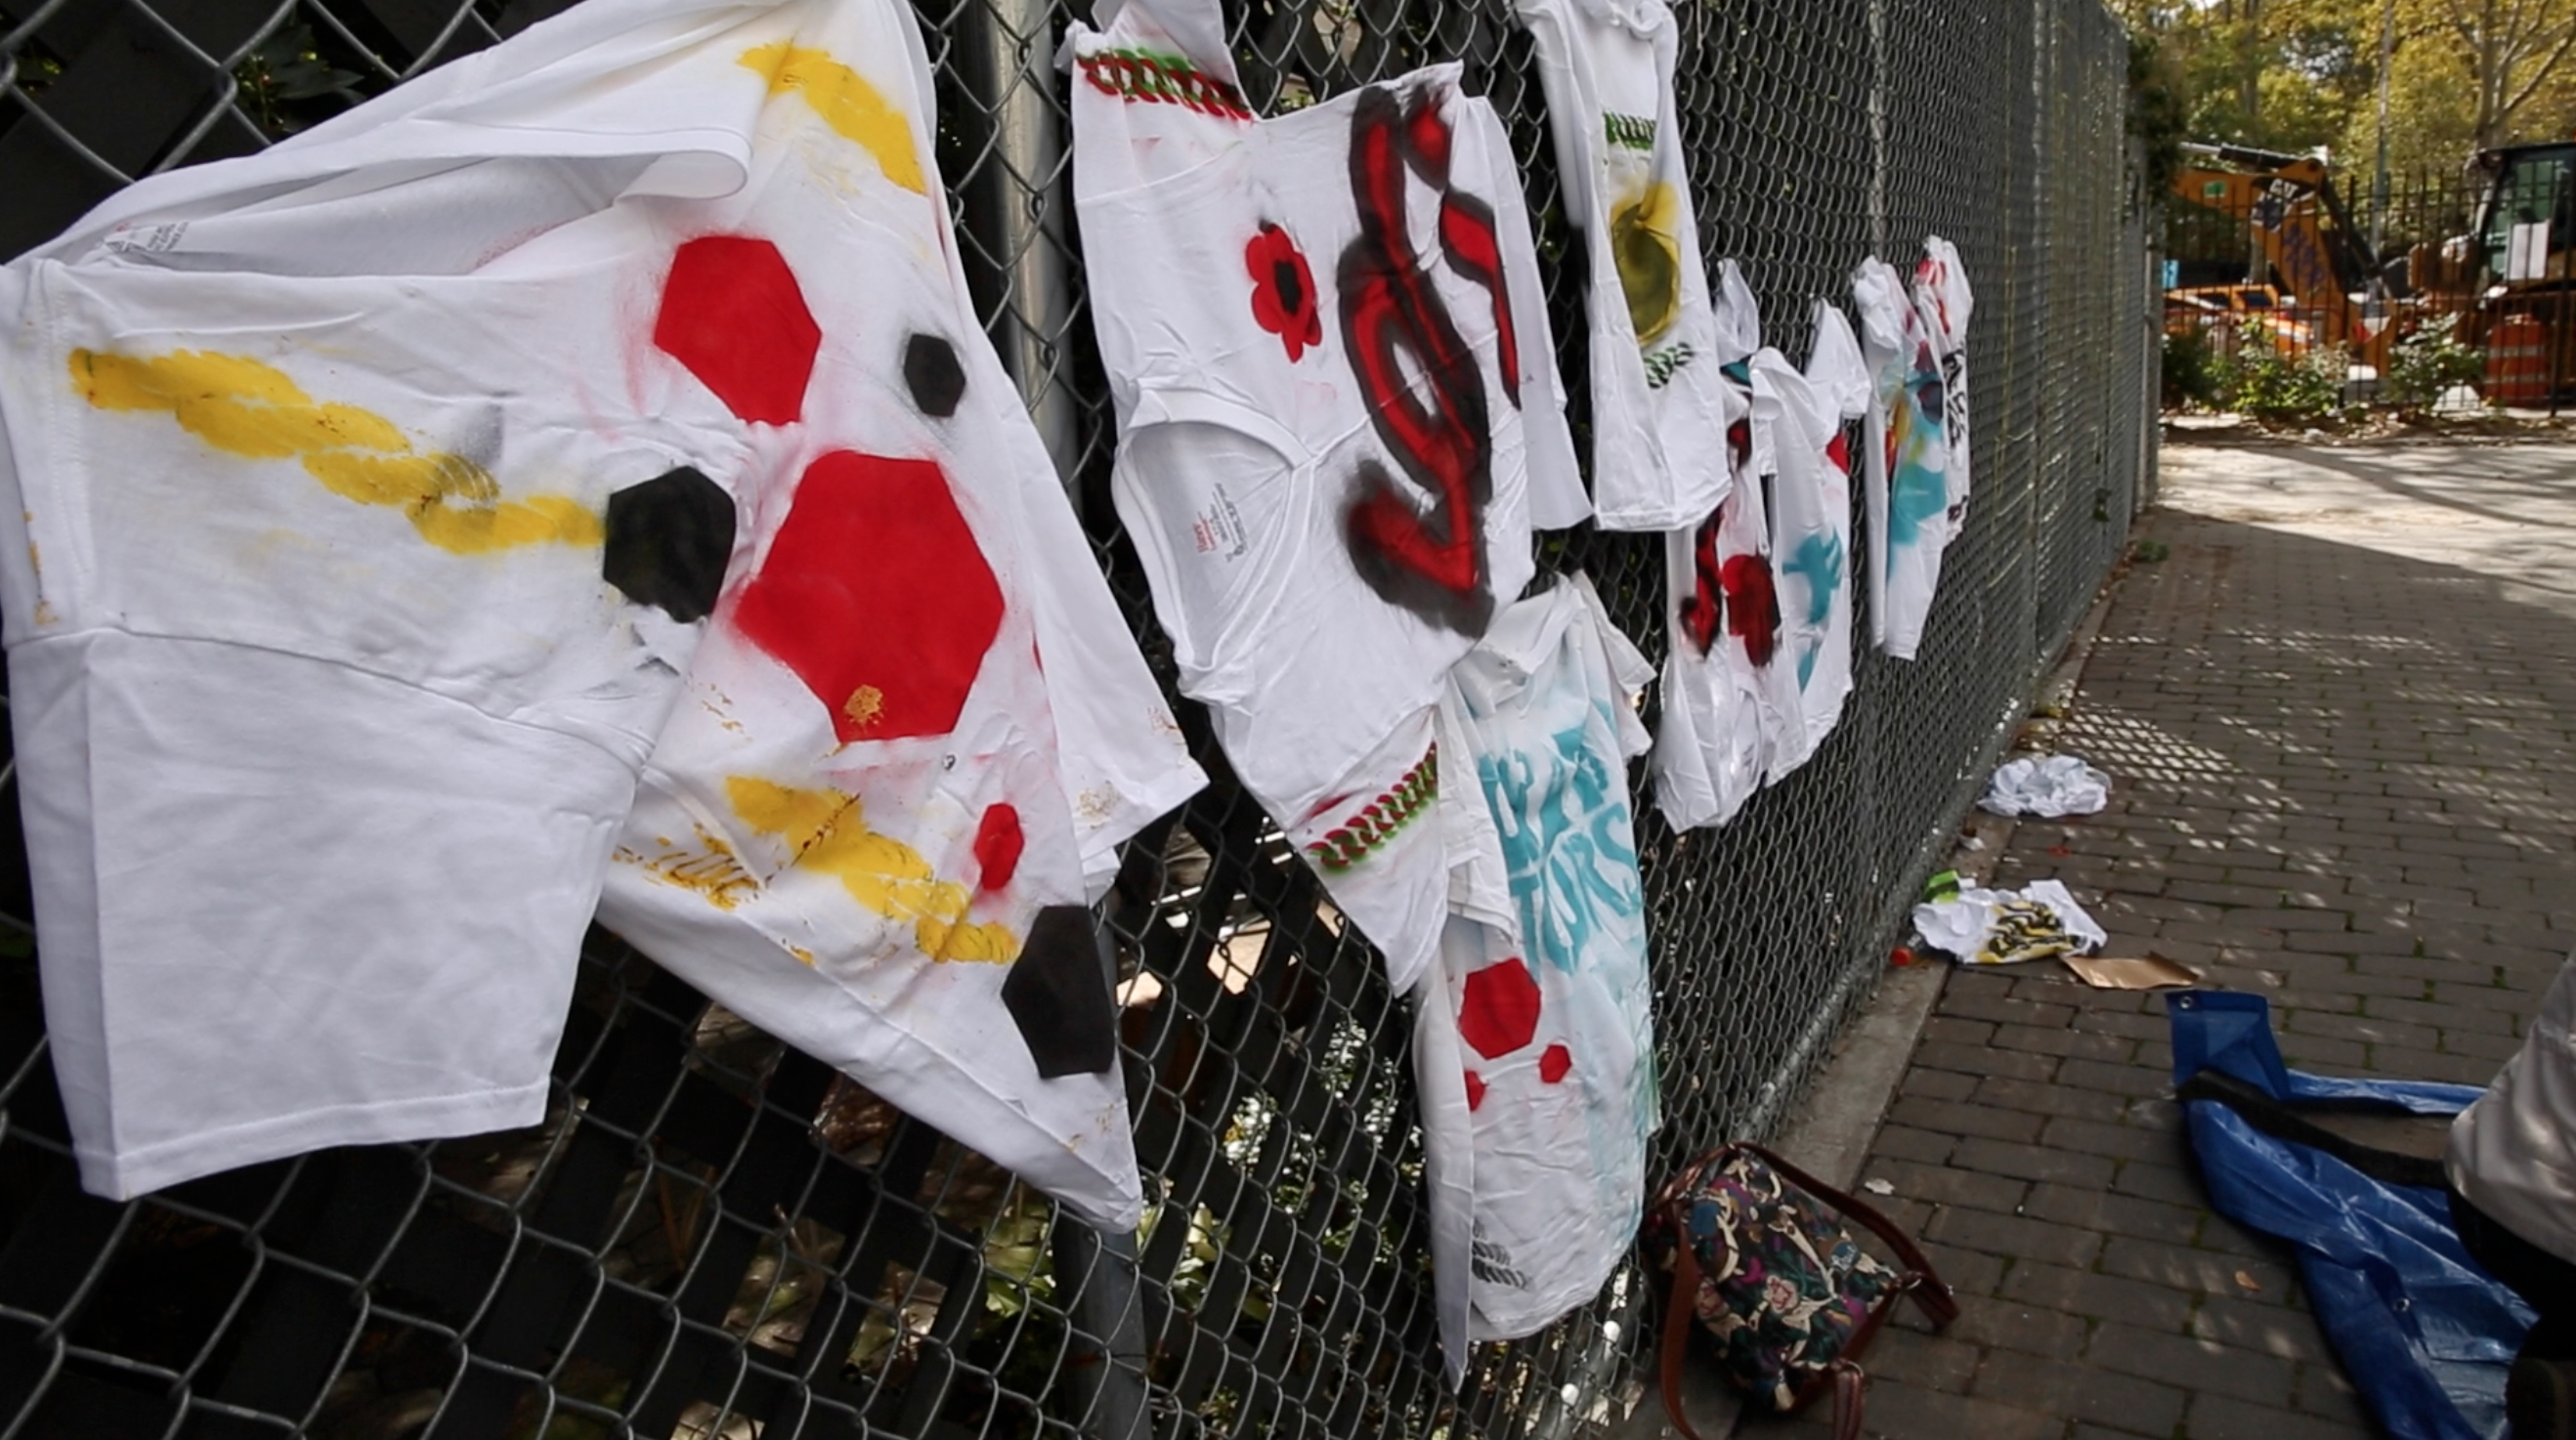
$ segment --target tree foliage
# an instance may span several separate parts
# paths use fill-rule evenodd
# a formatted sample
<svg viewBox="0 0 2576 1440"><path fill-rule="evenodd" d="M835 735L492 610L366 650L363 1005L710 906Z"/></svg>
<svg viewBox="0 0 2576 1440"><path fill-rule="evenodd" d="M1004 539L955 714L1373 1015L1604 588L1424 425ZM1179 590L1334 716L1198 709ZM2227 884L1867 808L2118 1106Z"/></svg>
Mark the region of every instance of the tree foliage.
<svg viewBox="0 0 2576 1440"><path fill-rule="evenodd" d="M2454 172L2480 147L2576 135L2576 0L2337 0L2116 0L2125 21L2153 45L2174 82L2189 139L2296 152L2324 149L2348 173L2367 173L2378 152L2382 26L2390 25L2388 149L2392 170Z"/></svg>

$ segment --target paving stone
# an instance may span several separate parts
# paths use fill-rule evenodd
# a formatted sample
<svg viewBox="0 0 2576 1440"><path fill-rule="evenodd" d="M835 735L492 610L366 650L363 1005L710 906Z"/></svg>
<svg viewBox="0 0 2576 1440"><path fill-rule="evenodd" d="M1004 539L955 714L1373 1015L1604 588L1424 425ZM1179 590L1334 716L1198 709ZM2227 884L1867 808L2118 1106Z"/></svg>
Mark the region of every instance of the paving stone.
<svg viewBox="0 0 2576 1440"><path fill-rule="evenodd" d="M2221 1295L2204 1298L2191 1315L2188 1332L2195 1336L2288 1359L2333 1364L2332 1352L2311 1313Z"/></svg>
<svg viewBox="0 0 2576 1440"><path fill-rule="evenodd" d="M2062 1027L2071 1014L2069 1007L2061 1004L2049 1004L1970 993L1964 995L1953 992L1944 995L1939 1007L1940 1016L2044 1027Z"/></svg>
<svg viewBox="0 0 2576 1440"><path fill-rule="evenodd" d="M2089 1332L2088 1323L2081 1317L2031 1304L1979 1295L1960 1296L1961 1314L1947 1332L1952 1338L1971 1344L2062 1359L2072 1358L2082 1350Z"/></svg>
<svg viewBox="0 0 2576 1440"><path fill-rule="evenodd" d="M2061 1115L2107 1123L2115 1120L2125 1110L2127 1101L2118 1094L2042 1081L2023 1080L2007 1076L1991 1076L1982 1081L1973 1093L1975 1102L2041 1117Z"/></svg>
<svg viewBox="0 0 2576 1440"><path fill-rule="evenodd" d="M2133 1064L2113 1064L2081 1059L2068 1059L2060 1064L2056 1077L2059 1084L2109 1092L2123 1096L2143 1096L2169 1093L2172 1087L2167 1069Z"/></svg>
<svg viewBox="0 0 2576 1440"><path fill-rule="evenodd" d="M1954 1071L1978 1077L1998 1076L2044 1082L2054 1075L2061 1062L2057 1057L2023 1052L2005 1051L1983 1046L1966 1046L1945 1042L1925 1041L1916 1048L1913 1066Z"/></svg>
<svg viewBox="0 0 2576 1440"><path fill-rule="evenodd" d="M2067 1426L2062 1416L1974 1397L1953 1395L1891 1380L1884 1384L1872 1383L1867 1396L1865 1434L1885 1440L2057 1440Z"/></svg>
<svg viewBox="0 0 2576 1440"><path fill-rule="evenodd" d="M1913 1227L1918 1245L1938 1276L1960 1299L1993 1295L2001 1285L2012 1261L2005 1257L1944 1245L1923 1235L1923 1227Z"/></svg>
<svg viewBox="0 0 2576 1440"><path fill-rule="evenodd" d="M2181 1384L2194 1391L2226 1395L2261 1404L2292 1407L2295 1397L2293 1362L2273 1355L2179 1334L2149 1330L2119 1322L2105 1322L2093 1331L2084 1358L2087 1363L2109 1370Z"/></svg>
<svg viewBox="0 0 2576 1440"><path fill-rule="evenodd" d="M2275 1262L2257 1258L2196 1249L2130 1236L2112 1236L2103 1247L2101 1268L2104 1273L2211 1294L2221 1294L2271 1303L2286 1303L2290 1294L2292 1272ZM2239 1275L2255 1282L2250 1290L2239 1281Z"/></svg>
<svg viewBox="0 0 2576 1440"><path fill-rule="evenodd" d="M2205 1192L2195 1170L2185 1166L2165 1165L2139 1160L2123 1161L2111 1187L2117 1192L2170 1203L2197 1206L2205 1204Z"/></svg>
<svg viewBox="0 0 2576 1440"><path fill-rule="evenodd" d="M2057 1184L2036 1184L2022 1205L2025 1215L2104 1233L2136 1236L2179 1244L2192 1244L2200 1233L2205 1212L2197 1208Z"/></svg>
<svg viewBox="0 0 2576 1440"><path fill-rule="evenodd" d="M1895 1187L1895 1197L1944 1205L1967 1206L2010 1215L2029 1191L2026 1181L1946 1167L1885 1160L1872 1166L1875 1177L1888 1179Z"/></svg>
<svg viewBox="0 0 2576 1440"><path fill-rule="evenodd" d="M2376 1428L2357 1428L2320 1417L2268 1406L2260 1406L2226 1396L2205 1393L2193 1396L2187 1418L2189 1440L2377 1440Z"/></svg>
<svg viewBox="0 0 2576 1440"><path fill-rule="evenodd" d="M1952 1246L1999 1256L2081 1269L2089 1267L2103 1247L2105 1239L2096 1232L2015 1215L1953 1206L1936 1215L1925 1233L1931 1238Z"/></svg>
<svg viewBox="0 0 2576 1440"><path fill-rule="evenodd" d="M2082 1120L2070 1115L2054 1115L2039 1131L2039 1143L2060 1150L2076 1150L2088 1155L2106 1155L2118 1160L2150 1160L2169 1165L2182 1164L2186 1142L2169 1127L2150 1129L2131 1122L2124 1113L2120 1123L2107 1125L2097 1120Z"/></svg>
<svg viewBox="0 0 2576 1440"><path fill-rule="evenodd" d="M1865 1354L1861 1362L1873 1385L1892 1381L1933 1391L1966 1394L1984 1354L1978 1347L1945 1335L1936 1336L1883 1328L1877 1340ZM1829 1399L1817 1403L1829 1407Z"/></svg>
<svg viewBox="0 0 2576 1440"><path fill-rule="evenodd" d="M1937 1165L1946 1163L1959 1144L1958 1136L1917 1128L1892 1120L1882 1125L1873 1143L1872 1160L1879 1157Z"/></svg>
<svg viewBox="0 0 2576 1440"><path fill-rule="evenodd" d="M1897 1088L1900 1095L1946 1100L1964 1100L1972 1094L1978 1082L1979 1076L1931 1068L1916 1064L1911 1065Z"/></svg>
<svg viewBox="0 0 2576 1440"><path fill-rule="evenodd" d="M2047 1181L2092 1188L2107 1186L2114 1172L2114 1160L2101 1156L2042 1144L2012 1143L1983 1138L1965 1139L1950 1161L1956 1167L2035 1181Z"/></svg>
<svg viewBox="0 0 2576 1440"><path fill-rule="evenodd" d="M2363 1430L2377 1430L2376 1418L2337 1364L2330 1362L2315 1362L2301 1365L2294 1395L2295 1409Z"/></svg>
<svg viewBox="0 0 2576 1440"><path fill-rule="evenodd" d="M1976 1376L1974 1395L2149 1435L2169 1434L2182 1415L2188 1394L2175 1386L2077 1364L2031 1357L1991 1354Z"/></svg>
<svg viewBox="0 0 2576 1440"><path fill-rule="evenodd" d="M1997 1027L1992 1021L1964 1019L1946 1014L1937 1014L1927 1018L1922 1029L1922 1038L1938 1041L1966 1045L1984 1045L1990 1043Z"/></svg>
<svg viewBox="0 0 2576 1440"><path fill-rule="evenodd" d="M2180 1330L2192 1312L2192 1296L2178 1289L2107 1274L2071 1270L2064 1267L2028 1262L2014 1264L2006 1273L1999 1292L2001 1297L2096 1320L2118 1319L2150 1329Z"/></svg>
<svg viewBox="0 0 2576 1440"><path fill-rule="evenodd" d="M2042 1115L1992 1105L1901 1097L1889 1112L1889 1119L1903 1125L1940 1133L2024 1142L2036 1140L2046 1121Z"/></svg>

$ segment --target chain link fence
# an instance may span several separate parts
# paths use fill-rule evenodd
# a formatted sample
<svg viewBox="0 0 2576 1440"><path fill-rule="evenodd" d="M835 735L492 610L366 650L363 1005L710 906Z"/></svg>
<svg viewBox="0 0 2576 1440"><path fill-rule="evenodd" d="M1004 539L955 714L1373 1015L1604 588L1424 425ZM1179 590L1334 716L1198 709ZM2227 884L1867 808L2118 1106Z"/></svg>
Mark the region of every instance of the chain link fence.
<svg viewBox="0 0 2576 1440"><path fill-rule="evenodd" d="M219 1175L119 1206L80 1193L45 1047L14 804L0 874L0 1437L825 1437L1566 1436L1596 1431L1624 1408L1649 1286L1633 1271L1543 1336L1478 1352L1462 1395L1440 1385L1404 1002L1227 768L1199 711L1181 706L1211 788L1132 844L1105 918L1119 950L1125 1070L1151 1212L1137 1236L1101 1238L987 1161L722 1011L603 932L593 932L542 1127L437 1143L338 1150ZM1708 254L1741 259L1779 345L1802 356L1814 297L1837 298L1865 252L1909 264L1927 231L1954 239L1973 279L1974 498L1917 662L1863 656L1848 716L1818 757L1719 831L1675 835L1639 805L1667 1115L1654 1165L1775 1123L1883 962L1910 901L2111 562L2151 482L2156 292L2126 134L2126 37L2096 0L1682 0L1681 106ZM35 245L135 176L254 149L543 17L554 0L0 0L0 255ZM1042 426L1149 658L1171 674L1138 566L1106 499L1111 427L1069 213L1060 0L918 0L941 80L939 144L979 305ZM1269 113L1455 56L1506 116L1524 171L1570 392L1584 395L1582 302L1529 45L1500 0L1255 0L1231 9L1248 95ZM1664 643L1660 540L1582 531L1542 541L1547 567L1589 570L1625 630L1656 656Z"/></svg>

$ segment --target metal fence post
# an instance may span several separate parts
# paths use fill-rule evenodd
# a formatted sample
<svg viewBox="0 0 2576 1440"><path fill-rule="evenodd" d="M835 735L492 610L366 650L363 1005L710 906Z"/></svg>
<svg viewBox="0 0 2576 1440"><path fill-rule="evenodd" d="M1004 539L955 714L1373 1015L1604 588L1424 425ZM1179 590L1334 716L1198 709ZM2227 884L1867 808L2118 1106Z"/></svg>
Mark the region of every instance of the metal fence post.
<svg viewBox="0 0 2576 1440"><path fill-rule="evenodd" d="M1058 7L1053 0L970 0L959 9L952 31L958 75L978 111L983 125L987 145L966 188L970 267L992 291L990 330L1003 363L1017 384L1060 475L1070 484L1080 457L1077 406L1066 375L1064 347L1072 315L1065 144L1066 116L1055 95L1059 81L1053 69Z"/></svg>

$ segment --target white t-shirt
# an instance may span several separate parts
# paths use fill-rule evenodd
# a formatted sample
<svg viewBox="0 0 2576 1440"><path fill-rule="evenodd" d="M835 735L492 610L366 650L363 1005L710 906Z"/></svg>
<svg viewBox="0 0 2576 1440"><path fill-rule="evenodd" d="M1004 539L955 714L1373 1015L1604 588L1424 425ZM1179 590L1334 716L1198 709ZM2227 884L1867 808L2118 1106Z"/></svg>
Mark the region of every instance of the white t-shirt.
<svg viewBox="0 0 2576 1440"><path fill-rule="evenodd" d="M1843 428L1846 415L1857 416L1865 405L1866 379L1857 344L1839 311L1821 300L1816 305L1816 340L1807 371L1801 372L1775 349L1764 348L1751 361L1756 425L1770 440L1756 452L1769 460L1771 538L1781 619L1778 663L1789 666L1797 684L1797 722L1774 740L1769 775L1774 782L1806 762L1836 726L1852 686L1851 493Z"/></svg>
<svg viewBox="0 0 2576 1440"><path fill-rule="evenodd" d="M1896 270L1874 257L1863 261L1852 279L1854 305L1871 380L1863 488L1869 522L1873 579L1871 617L1872 640L1888 655L1909 660L1915 656L1938 585L1942 553L1950 538L1946 402L1938 357L1919 312Z"/></svg>
<svg viewBox="0 0 2576 1440"><path fill-rule="evenodd" d="M962 295L920 109L928 73L908 15L889 6L597 0L262 154L146 180L0 273L2 469L26 540L0 561L50 1032L86 1185L114 1197L321 1146L475 1133L538 1121L580 946L644 763L705 652L699 639L762 581L815 473L927 500L951 456L919 409L1016 416ZM1080 900L1082 860L1060 785L1022 826L1029 873ZM956 511L1023 511L1052 490L1027 471L978 469ZM845 301L853 237L876 235L881 266ZM1018 442L954 456L983 468Z"/></svg>
<svg viewBox="0 0 2576 1440"><path fill-rule="evenodd" d="M1733 394L1728 450L1736 481L1717 510L1693 528L1668 533L1666 541L1669 652L1664 669L1662 722L1653 757L1659 806L1676 830L1723 823L1766 781L1776 744L1802 734L1795 663L1781 653L1782 620L1765 489L1775 428L1757 410L1752 359L1760 347L1758 307L1734 259L1719 263L1716 358Z"/></svg>
<svg viewBox="0 0 2576 1440"><path fill-rule="evenodd" d="M600 920L729 1007L1105 1225L1132 1229L1142 1211L1106 975L1087 906L1116 871L1116 845L1204 783L1099 571L1042 443L973 313L931 158L933 84L913 11L880 1L818 9L794 38L807 73L844 63L886 104L923 184L905 186L827 124L823 91L788 83L762 112L754 155L781 157L775 182L737 199L727 226L754 234L810 234L818 279L807 291L825 335L811 405L761 438L780 446L784 483L750 516L754 549L728 587L618 841Z"/></svg>
<svg viewBox="0 0 2576 1440"><path fill-rule="evenodd" d="M1266 122L1244 109L1210 0L1137 0L1099 33L1077 25L1072 36L1075 185L1097 334L1121 430L1113 494L1142 560L1187 693L1208 704L1232 766L1408 988L1434 954L1446 909L1447 868L1431 813L1443 780L1431 717L1442 677L1532 576L1531 520L1583 513L1529 232L1507 140L1490 106L1460 93L1458 66L1436 66Z"/></svg>
<svg viewBox="0 0 2576 1440"><path fill-rule="evenodd" d="M1452 1382L1462 1372L1469 1342L1527 1336L1594 1296L1632 1245L1644 1191L1644 1147L1659 1122L1644 914L1624 765L1649 744L1632 702L1653 669L1610 623L1588 579L1578 577L1510 607L1456 670L1444 713L1473 769L1498 838L1510 913L1453 917L1443 938L1440 963L1416 991L1416 1064L1431 1197L1436 1294Z"/></svg>
<svg viewBox="0 0 2576 1440"><path fill-rule="evenodd" d="M1974 301L1969 282L1954 244L1934 234L1925 241L1925 258L1917 264L1914 282L1915 303L1938 356L1943 379L1947 457L1946 480L1950 501L1947 513L1949 537L1955 539L1964 531L1971 473L1967 342Z"/></svg>
<svg viewBox="0 0 2576 1440"><path fill-rule="evenodd" d="M1583 231L1590 326L1594 501L1599 526L1619 530L1672 530L1696 524L1724 498L1732 478L1724 459L1728 406L1714 357L1715 329L1673 96L1677 25L1665 0L1516 0L1516 10L1535 42L1568 219Z"/></svg>

